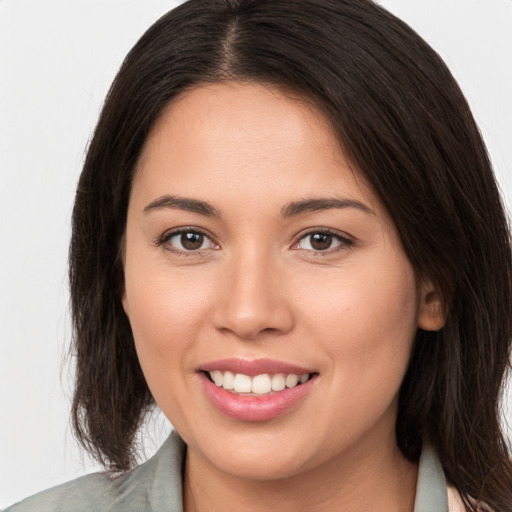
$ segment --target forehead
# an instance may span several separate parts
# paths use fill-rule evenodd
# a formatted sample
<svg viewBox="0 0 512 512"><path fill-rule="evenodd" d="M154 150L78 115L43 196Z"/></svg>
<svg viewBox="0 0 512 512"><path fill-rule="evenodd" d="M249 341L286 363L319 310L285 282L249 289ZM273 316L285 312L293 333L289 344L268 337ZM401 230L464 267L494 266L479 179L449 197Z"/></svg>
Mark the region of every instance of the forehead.
<svg viewBox="0 0 512 512"><path fill-rule="evenodd" d="M334 131L328 121L309 99L284 89L256 83L237 82L199 83L182 93L171 101L162 112L146 140L138 165L143 166L150 152L154 152L173 141L178 145L186 139L188 143L194 141L203 148L225 148L231 143L243 144L246 152L252 145L269 153L285 145L304 148L307 146L322 146L330 150L334 159L345 160ZM265 147L260 146L265 141Z"/></svg>
<svg viewBox="0 0 512 512"><path fill-rule="evenodd" d="M134 186L142 180L145 188L169 188L165 193L206 193L215 191L219 199L232 192L253 198L276 191L276 184L289 195L331 194L334 186L345 195L372 195L365 181L353 168L345 157L332 127L324 115L307 100L278 89L251 83L228 82L216 84L200 84L184 92L167 106L153 128L147 140L137 167Z"/></svg>

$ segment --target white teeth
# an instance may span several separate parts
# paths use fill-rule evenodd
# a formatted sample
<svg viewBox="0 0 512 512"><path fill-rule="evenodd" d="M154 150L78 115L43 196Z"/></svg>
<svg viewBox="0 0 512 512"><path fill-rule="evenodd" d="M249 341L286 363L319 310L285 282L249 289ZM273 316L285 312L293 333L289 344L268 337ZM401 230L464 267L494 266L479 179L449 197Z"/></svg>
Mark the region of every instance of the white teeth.
<svg viewBox="0 0 512 512"><path fill-rule="evenodd" d="M240 393L250 393L252 390L252 380L249 376L242 374L236 374L234 379L233 388L235 392Z"/></svg>
<svg viewBox="0 0 512 512"><path fill-rule="evenodd" d="M231 372L227 371L224 373L223 380L223 388L227 390L229 390L234 389L234 383L235 375Z"/></svg>
<svg viewBox="0 0 512 512"><path fill-rule="evenodd" d="M283 374L277 374L272 377L271 386L273 391L281 391L286 388L285 387L285 375Z"/></svg>
<svg viewBox="0 0 512 512"><path fill-rule="evenodd" d="M272 389L270 376L267 374L263 374L257 376L252 379L252 392L256 394L262 394L269 393Z"/></svg>
<svg viewBox="0 0 512 512"><path fill-rule="evenodd" d="M232 390L237 393L251 393L259 395L267 394L273 391L278 392L288 388L293 388L308 381L311 374L307 373L301 375L280 373L272 375L266 374L262 374L252 377L238 373L236 375L229 371L222 372L218 370L214 370L209 373L212 380L218 387L222 387L227 390Z"/></svg>
<svg viewBox="0 0 512 512"><path fill-rule="evenodd" d="M223 385L223 376L222 372L216 370L212 372L211 371L211 376L215 384L220 387Z"/></svg>
<svg viewBox="0 0 512 512"><path fill-rule="evenodd" d="M299 378L297 375L293 374L289 374L286 378L285 383L287 388L292 388L296 386L298 384Z"/></svg>

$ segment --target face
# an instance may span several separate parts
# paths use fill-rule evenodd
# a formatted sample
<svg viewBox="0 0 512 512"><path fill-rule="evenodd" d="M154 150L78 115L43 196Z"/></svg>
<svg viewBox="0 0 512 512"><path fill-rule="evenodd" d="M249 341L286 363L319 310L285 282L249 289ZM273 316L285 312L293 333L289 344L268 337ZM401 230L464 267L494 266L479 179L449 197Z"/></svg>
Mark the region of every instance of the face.
<svg viewBox="0 0 512 512"><path fill-rule="evenodd" d="M248 478L282 478L370 452L385 444L394 445L397 394L406 369L416 328L432 328L427 286L417 281L392 221L364 179L350 169L329 125L319 112L304 103L259 85L226 83L202 85L188 91L168 106L148 138L135 175L129 204L124 253L125 275L124 308L130 320L141 366L156 402L189 446L189 454L224 472Z"/></svg>

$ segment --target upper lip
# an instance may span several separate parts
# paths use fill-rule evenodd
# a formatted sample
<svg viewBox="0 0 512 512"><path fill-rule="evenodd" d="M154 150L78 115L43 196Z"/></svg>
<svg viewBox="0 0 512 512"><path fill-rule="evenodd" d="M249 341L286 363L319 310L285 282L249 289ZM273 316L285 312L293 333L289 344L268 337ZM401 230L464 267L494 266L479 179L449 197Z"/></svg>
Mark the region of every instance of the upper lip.
<svg viewBox="0 0 512 512"><path fill-rule="evenodd" d="M211 372L215 370L222 371L229 371L236 374L238 373L250 376L255 376L263 374L274 374L278 373L302 375L308 373L316 373L312 369L281 361L263 358L261 359L250 360L237 358L229 358L208 362L200 366L199 370Z"/></svg>

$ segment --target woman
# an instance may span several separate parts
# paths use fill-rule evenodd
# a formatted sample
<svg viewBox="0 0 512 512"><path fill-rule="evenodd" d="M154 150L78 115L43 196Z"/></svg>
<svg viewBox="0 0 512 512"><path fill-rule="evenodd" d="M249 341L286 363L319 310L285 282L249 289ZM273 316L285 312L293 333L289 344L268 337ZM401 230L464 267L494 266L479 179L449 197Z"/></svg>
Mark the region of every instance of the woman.
<svg viewBox="0 0 512 512"><path fill-rule="evenodd" d="M73 216L70 270L77 367L73 420L81 444L118 477L93 474L15 505L11 510L267 510L366 510L433 511L456 510L512 510L512 467L497 415L499 395L510 354L510 242L506 220L484 146L462 94L439 57L408 27L369 0L250 1L202 0L183 3L152 26L127 57L109 93L80 178ZM133 471L134 437L144 417L156 403L177 430L153 459Z"/></svg>

